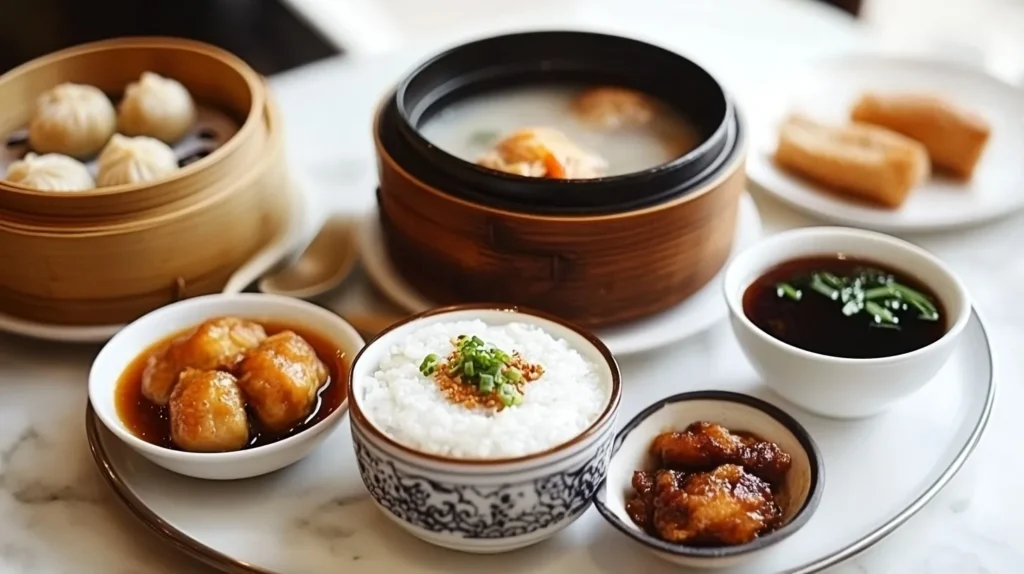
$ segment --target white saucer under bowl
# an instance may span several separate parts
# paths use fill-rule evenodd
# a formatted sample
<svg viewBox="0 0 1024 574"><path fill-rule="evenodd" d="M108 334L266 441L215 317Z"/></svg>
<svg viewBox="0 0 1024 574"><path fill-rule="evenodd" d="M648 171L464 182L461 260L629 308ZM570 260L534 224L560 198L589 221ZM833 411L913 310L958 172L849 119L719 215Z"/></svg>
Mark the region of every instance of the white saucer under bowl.
<svg viewBox="0 0 1024 574"><path fill-rule="evenodd" d="M786 91L765 97L763 107L753 112L751 150L746 167L751 181L771 195L794 208L829 222L886 232L930 232L983 223L1024 208L1024 162L1024 99L1018 89L978 69L952 62L867 55L857 55L818 60L797 75L793 81L780 82ZM778 127L788 113L798 111L823 121L839 123L847 121L852 103L865 91L926 93L946 98L985 117L992 127L991 137L972 179L966 183L935 177L923 182L899 209L890 210L854 201L829 193L776 167L772 159L778 136Z"/></svg>
<svg viewBox="0 0 1024 574"><path fill-rule="evenodd" d="M700 290L679 305L650 317L594 331L616 356L620 356L648 351L679 341L703 332L727 316L727 308L720 295L722 272ZM388 258L377 211L372 211L360 226L358 241L361 261L371 281L392 301L410 313L419 313L437 306L419 293L401 277ZM745 194L741 197L732 254L736 253L758 241L762 234L762 223L757 207L750 196Z"/></svg>

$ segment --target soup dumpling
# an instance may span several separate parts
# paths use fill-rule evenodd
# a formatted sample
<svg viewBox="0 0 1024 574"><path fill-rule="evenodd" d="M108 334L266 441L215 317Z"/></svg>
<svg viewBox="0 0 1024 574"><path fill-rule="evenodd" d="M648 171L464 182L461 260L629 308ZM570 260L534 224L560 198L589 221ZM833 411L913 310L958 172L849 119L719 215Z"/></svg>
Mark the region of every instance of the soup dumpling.
<svg viewBox="0 0 1024 574"><path fill-rule="evenodd" d="M138 81L129 84L119 105L117 123L119 132L133 136L150 136L171 145L183 138L195 122L196 116L196 108L190 93L179 81L150 72L144 72Z"/></svg>
<svg viewBox="0 0 1024 574"><path fill-rule="evenodd" d="M93 179L85 165L73 158L59 154L50 154L38 155L30 152L22 159L11 164L6 173L5 180L38 190L60 192L72 192L93 189L95 185Z"/></svg>
<svg viewBox="0 0 1024 574"><path fill-rule="evenodd" d="M211 370L186 369L181 373L179 381L170 396L168 406L172 441L181 449L194 452L220 452L240 450L247 444L249 437L248 423L243 395L234 376L227 372Z"/></svg>
<svg viewBox="0 0 1024 574"><path fill-rule="evenodd" d="M105 94L94 86L70 83L63 83L42 94L36 101L35 110L29 125L29 144L33 151L40 153L57 153L79 158L91 157L102 148L114 133L116 128L116 114L113 106Z"/></svg>
<svg viewBox="0 0 1024 574"><path fill-rule="evenodd" d="M98 186L111 186L149 181L162 178L178 170L179 168L177 157L172 149L160 140L148 136L126 137L116 133L99 156L97 182Z"/></svg>
<svg viewBox="0 0 1024 574"><path fill-rule="evenodd" d="M255 347L267 337L264 328L257 323L233 317L209 319L190 334L175 340L162 352L155 354L149 359L142 376L142 393L149 400L159 405L165 405L179 378L179 373L186 368L201 369L232 369L239 362L246 351Z"/></svg>
<svg viewBox="0 0 1024 574"><path fill-rule="evenodd" d="M531 177L540 177L556 179L581 179L601 177L607 173L608 163L601 157L582 149L560 131L546 126L519 130L499 142L492 151L479 158L477 163L482 166L502 172Z"/></svg>
<svg viewBox="0 0 1024 574"><path fill-rule="evenodd" d="M283 331L265 339L256 349L248 352L238 367L239 384L262 425L274 432L284 432L303 420L312 410L316 403L318 390L327 381L328 373L326 366L320 361L311 345L302 337L291 331Z"/></svg>
<svg viewBox="0 0 1024 574"><path fill-rule="evenodd" d="M608 86L589 89L579 95L572 104L578 116L588 123L606 129L615 129L648 125L655 116L655 102L648 96L638 91L619 87Z"/></svg>

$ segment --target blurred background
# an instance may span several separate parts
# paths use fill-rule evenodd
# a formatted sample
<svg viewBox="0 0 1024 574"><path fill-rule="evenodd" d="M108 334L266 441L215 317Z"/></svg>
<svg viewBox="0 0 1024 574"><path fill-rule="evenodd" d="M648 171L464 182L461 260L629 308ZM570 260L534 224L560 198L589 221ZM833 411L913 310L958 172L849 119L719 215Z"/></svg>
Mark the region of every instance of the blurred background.
<svg viewBox="0 0 1024 574"><path fill-rule="evenodd" d="M337 54L341 51L307 22L301 12L292 9L287 2L273 0L0 0L0 70L5 71L33 58L70 46L90 41L129 35L163 35L187 37L218 45L240 56L262 74L271 75Z"/></svg>
<svg viewBox="0 0 1024 574"><path fill-rule="evenodd" d="M0 0L0 72L33 58L67 46L98 39L126 35L169 35L190 37L219 45L239 54L261 73L271 75L331 56L387 52L409 43L425 43L494 31L502 27L529 26L538 21L557 21L557 15L599 10L606 6L623 6L622 0L518 0L504 3L475 0ZM785 0L793 8L811 7L854 16L879 37L881 46L902 51L926 52L982 65L1016 83L1024 78L1024 0ZM646 7L691 2L699 0L663 0L634 3ZM659 19L656 9L635 17ZM745 0L733 3L743 4L778 0Z"/></svg>

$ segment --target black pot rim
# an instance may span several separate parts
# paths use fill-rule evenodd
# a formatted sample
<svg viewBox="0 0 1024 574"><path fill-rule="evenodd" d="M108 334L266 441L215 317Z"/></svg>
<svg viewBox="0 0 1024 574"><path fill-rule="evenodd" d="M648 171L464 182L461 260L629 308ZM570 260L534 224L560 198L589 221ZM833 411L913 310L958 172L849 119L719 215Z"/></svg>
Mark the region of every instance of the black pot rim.
<svg viewBox="0 0 1024 574"><path fill-rule="evenodd" d="M655 45L625 37L585 31L557 30L508 34L479 39L450 48L431 57L408 73L385 101L381 115L392 114L393 129L397 128L399 144L409 149L400 150L388 149L393 160L421 180L430 183L431 175L406 164L399 156L418 156L421 162L442 173L441 178L455 180L455 186L436 185L448 194L480 204L521 212L544 214L601 214L631 211L662 203L699 187L731 161L743 147L744 133L734 102L721 85L706 69L686 57ZM665 58L673 59L702 75L721 95L722 117L710 134L706 134L697 146L679 157L643 170L597 178L579 179L540 179L492 170L455 156L430 142L417 128L430 106L411 101L410 86L423 73L455 53L475 49L485 43L522 41L539 36L589 39L631 43L637 49L657 52ZM584 188L590 193L626 186L650 185L656 190L632 201L620 200L603 205L536 204L528 194L512 199L510 194L482 191L479 182L488 180L504 186L513 186L537 194L540 186L555 193L573 190L578 194ZM683 169L692 169L694 174L671 181L649 183L656 180L669 178ZM497 77L508 71L509 67L496 66L487 73ZM381 144L387 149L387 137L379 133ZM467 176L475 184L461 185ZM464 186L470 189L451 189Z"/></svg>
<svg viewBox="0 0 1024 574"><path fill-rule="evenodd" d="M483 38L449 48L433 56L415 68L400 82L395 91L394 100L398 110L402 129L419 144L447 160L461 163L472 169L496 178L522 182L535 182L536 178L489 169L458 157L434 145L422 135L413 120L410 108L406 101L406 93L411 82L422 72L458 50L470 49L483 43L502 38L509 39L542 35L565 34L584 36L614 38L633 41L650 49L669 53L669 50L653 44L629 38L594 32L566 30L521 32ZM652 174L689 163L706 154L723 135L728 128L729 119L735 114L734 103L722 88L725 105L725 112L723 120L714 132L703 139L699 145L681 156L644 170L596 178L548 180L554 185L565 186L577 186L583 184L626 181L642 174ZM714 77L701 66L679 54L672 54L688 60L714 80Z"/></svg>

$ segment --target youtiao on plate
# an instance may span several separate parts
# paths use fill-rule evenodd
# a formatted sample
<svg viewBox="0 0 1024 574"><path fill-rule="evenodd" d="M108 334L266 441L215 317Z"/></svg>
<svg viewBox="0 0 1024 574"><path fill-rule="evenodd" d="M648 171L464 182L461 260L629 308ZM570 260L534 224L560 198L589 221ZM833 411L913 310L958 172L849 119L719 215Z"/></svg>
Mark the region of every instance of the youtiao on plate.
<svg viewBox="0 0 1024 574"><path fill-rule="evenodd" d="M886 129L864 124L834 125L819 122L800 115L791 115L781 127L774 159L783 168L820 183L828 188L885 206L895 208L903 203L912 188L928 175L930 168L927 153L923 145L911 139Z"/></svg>
<svg viewBox="0 0 1024 574"><path fill-rule="evenodd" d="M982 117L936 96L913 94L879 94L869 93L861 96L852 109L851 117L854 121L882 126L918 141L926 147L932 164L937 168L959 178L970 179L989 139L990 127Z"/></svg>

